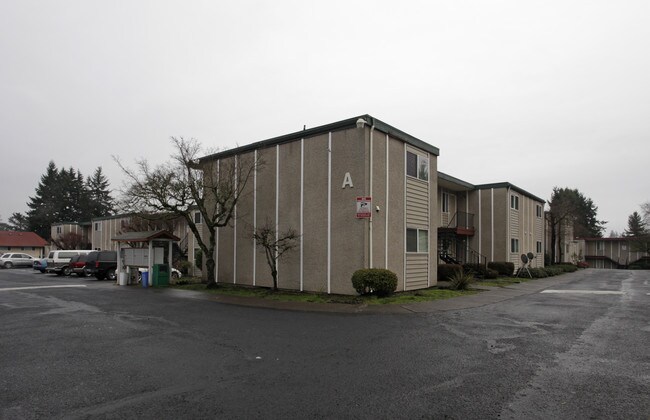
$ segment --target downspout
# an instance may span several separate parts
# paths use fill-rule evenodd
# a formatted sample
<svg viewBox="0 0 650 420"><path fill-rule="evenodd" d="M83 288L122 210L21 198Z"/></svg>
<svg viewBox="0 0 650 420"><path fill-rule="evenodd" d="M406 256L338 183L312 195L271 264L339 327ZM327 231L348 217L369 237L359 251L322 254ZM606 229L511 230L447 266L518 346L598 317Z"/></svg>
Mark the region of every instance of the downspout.
<svg viewBox="0 0 650 420"><path fill-rule="evenodd" d="M373 135L375 127L374 120L373 118L371 129L370 127L370 148L369 157L370 161L369 170L369 195L372 200L373 192ZM373 218L372 207L369 219L369 268L373 268Z"/></svg>

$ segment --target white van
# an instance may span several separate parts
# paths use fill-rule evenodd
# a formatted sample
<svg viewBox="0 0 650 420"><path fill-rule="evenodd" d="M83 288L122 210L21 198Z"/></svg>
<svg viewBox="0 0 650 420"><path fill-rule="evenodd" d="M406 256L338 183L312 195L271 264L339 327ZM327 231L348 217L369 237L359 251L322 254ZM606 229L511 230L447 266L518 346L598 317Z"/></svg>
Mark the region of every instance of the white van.
<svg viewBox="0 0 650 420"><path fill-rule="evenodd" d="M67 276L71 274L71 270L68 263L73 256L82 255L86 255L94 250L56 250L50 252L46 260L47 264L46 271L49 273L54 273L58 275L63 275Z"/></svg>

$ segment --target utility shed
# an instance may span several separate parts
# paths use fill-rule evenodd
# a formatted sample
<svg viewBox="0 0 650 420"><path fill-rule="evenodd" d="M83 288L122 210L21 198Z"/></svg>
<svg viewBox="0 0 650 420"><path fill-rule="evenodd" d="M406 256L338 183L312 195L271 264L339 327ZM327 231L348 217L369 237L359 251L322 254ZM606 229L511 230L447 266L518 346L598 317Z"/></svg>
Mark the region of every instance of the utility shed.
<svg viewBox="0 0 650 420"><path fill-rule="evenodd" d="M167 263L171 268L172 260L172 243L180 239L168 231L164 230L156 230L158 231L126 232L113 236L112 241L118 242L118 254L117 275L118 279L127 266L136 267L146 267L149 273L153 272L153 264L164 264L164 244L167 244ZM163 247L157 246L162 244Z"/></svg>
<svg viewBox="0 0 650 420"><path fill-rule="evenodd" d="M272 278L264 256L256 247L252 235L255 229L268 222L281 233L291 227L301 235L299 247L279 262L278 271L279 287L285 289L344 294L356 294L350 282L353 272L361 268L387 268L398 275L398 290L411 290L436 285L437 269L437 159L439 149L369 115L356 117L274 138L201 158L199 164L205 174L224 176L224 168L259 161L264 163L255 167L235 210L235 218L229 226L217 230L215 281L258 286L272 286Z"/></svg>

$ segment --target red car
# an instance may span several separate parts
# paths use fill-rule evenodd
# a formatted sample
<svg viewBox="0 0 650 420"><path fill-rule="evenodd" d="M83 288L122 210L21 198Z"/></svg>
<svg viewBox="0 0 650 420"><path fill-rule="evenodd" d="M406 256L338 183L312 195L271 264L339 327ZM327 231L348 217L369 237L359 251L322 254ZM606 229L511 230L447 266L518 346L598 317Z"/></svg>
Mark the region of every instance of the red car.
<svg viewBox="0 0 650 420"><path fill-rule="evenodd" d="M85 268L87 255L87 254L74 256L70 259L69 266L70 273L75 273L80 277L84 277L88 274Z"/></svg>

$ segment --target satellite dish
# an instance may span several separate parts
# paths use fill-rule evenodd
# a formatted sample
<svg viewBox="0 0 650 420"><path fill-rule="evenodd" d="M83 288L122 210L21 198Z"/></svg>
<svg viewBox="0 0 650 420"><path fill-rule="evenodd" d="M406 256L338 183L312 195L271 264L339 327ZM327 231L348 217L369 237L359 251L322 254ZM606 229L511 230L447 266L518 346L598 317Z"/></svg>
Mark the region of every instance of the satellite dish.
<svg viewBox="0 0 650 420"><path fill-rule="evenodd" d="M535 256L532 252L528 252L527 255L528 258L531 262L535 257Z"/></svg>
<svg viewBox="0 0 650 420"><path fill-rule="evenodd" d="M521 261L525 264L529 263L528 262L528 256L526 254L522 254L521 257Z"/></svg>

